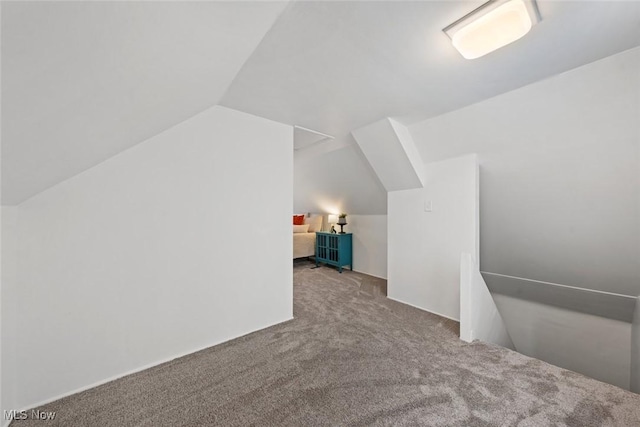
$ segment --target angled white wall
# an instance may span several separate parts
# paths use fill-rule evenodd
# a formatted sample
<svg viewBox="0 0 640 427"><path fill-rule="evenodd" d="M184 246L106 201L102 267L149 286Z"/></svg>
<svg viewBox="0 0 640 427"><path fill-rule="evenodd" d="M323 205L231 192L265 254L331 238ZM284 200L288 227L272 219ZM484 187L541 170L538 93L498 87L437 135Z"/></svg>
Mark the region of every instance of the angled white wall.
<svg viewBox="0 0 640 427"><path fill-rule="evenodd" d="M418 188L423 187L423 164L419 153L407 128L392 119L386 118L352 131L352 134L380 181L388 192Z"/></svg>
<svg viewBox="0 0 640 427"><path fill-rule="evenodd" d="M425 165L425 188L389 192L388 197L388 297L458 321L460 313L460 257L463 252L471 254L478 260L478 171L475 154ZM430 210L425 209L430 202Z"/></svg>
<svg viewBox="0 0 640 427"><path fill-rule="evenodd" d="M387 279L387 215L349 215L347 218L348 224L345 228L346 232L353 233L353 270L378 277Z"/></svg>
<svg viewBox="0 0 640 427"><path fill-rule="evenodd" d="M436 161L472 152L478 153L481 178L481 271L637 296L640 292L640 202L640 124L640 47L598 61L508 93L409 127L423 158L428 161Z"/></svg>
<svg viewBox="0 0 640 427"><path fill-rule="evenodd" d="M29 407L122 375L292 318L291 224L292 178L292 127L221 107L214 107L18 205L16 239L3 241L3 264L8 248L17 258L17 279L2 285L2 332L3 372L12 372L16 379L4 399L2 409Z"/></svg>
<svg viewBox="0 0 640 427"><path fill-rule="evenodd" d="M386 192L358 146L352 141L337 140L327 143L321 142L307 149L296 151L294 155L294 212L328 213L345 212L349 214L374 215L385 215L387 207ZM324 146L332 147L338 144L340 148L323 151Z"/></svg>
<svg viewBox="0 0 640 427"><path fill-rule="evenodd" d="M2 70L3 136L2 203L14 205L119 153L218 103L243 66L286 7L288 2L235 2L229 1L197 2L3 2L2 7Z"/></svg>
<svg viewBox="0 0 640 427"><path fill-rule="evenodd" d="M477 340L492 343L514 350L516 350L503 319L489 290L481 274L477 263L470 254L464 252L461 256L460 271L460 337L463 341L470 342Z"/></svg>

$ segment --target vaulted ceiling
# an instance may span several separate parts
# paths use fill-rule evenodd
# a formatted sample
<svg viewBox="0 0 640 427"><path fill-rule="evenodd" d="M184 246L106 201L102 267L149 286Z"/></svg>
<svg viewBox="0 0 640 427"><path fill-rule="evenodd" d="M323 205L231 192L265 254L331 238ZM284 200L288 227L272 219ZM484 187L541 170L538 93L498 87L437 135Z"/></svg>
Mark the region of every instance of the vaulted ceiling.
<svg viewBox="0 0 640 427"><path fill-rule="evenodd" d="M233 79L288 3L279 2L2 2L2 204L15 204L112 156L218 103Z"/></svg>
<svg viewBox="0 0 640 427"><path fill-rule="evenodd" d="M332 192L336 198L365 197L356 210L380 214L386 209L383 189L350 136L350 131L388 116L407 124L466 106L630 48L640 44L640 2L581 1L569 2L538 0L542 20L524 39L477 60L464 60L453 48L441 29L480 5L482 1L278 2L2 2L2 204L15 204L80 172L217 103L285 123L307 127L336 137L322 147L311 147L296 154L299 165L296 191L317 195ZM323 179L326 169L309 167L311 155L319 162L333 162L333 179Z"/></svg>
<svg viewBox="0 0 640 427"><path fill-rule="evenodd" d="M221 101L224 105L281 122L297 124L339 137L357 128L386 117L400 117L405 124L442 114L633 47L640 44L640 2L580 1L537 1L542 19L525 38L477 60L465 60L453 47L442 29L485 2L481 1L443 1L295 2L276 22L239 73Z"/></svg>

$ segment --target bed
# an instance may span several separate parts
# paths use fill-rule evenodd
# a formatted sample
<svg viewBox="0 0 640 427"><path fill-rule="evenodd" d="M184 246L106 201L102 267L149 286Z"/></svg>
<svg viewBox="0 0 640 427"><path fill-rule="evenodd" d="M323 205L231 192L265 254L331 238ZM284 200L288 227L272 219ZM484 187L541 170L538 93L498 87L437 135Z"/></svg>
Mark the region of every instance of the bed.
<svg viewBox="0 0 640 427"><path fill-rule="evenodd" d="M293 259L315 256L316 231L321 231L323 217L320 215L305 215L303 227L294 225L293 230Z"/></svg>

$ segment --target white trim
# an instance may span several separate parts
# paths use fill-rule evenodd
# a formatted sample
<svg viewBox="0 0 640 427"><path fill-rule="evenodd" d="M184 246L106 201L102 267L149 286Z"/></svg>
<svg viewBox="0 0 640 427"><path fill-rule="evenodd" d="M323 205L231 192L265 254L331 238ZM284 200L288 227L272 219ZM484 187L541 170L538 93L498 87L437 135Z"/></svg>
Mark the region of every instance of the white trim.
<svg viewBox="0 0 640 427"><path fill-rule="evenodd" d="M317 131L311 129L296 125L292 126L296 129L297 129L311 133L321 136L322 136L327 139L334 139L334 136L333 136Z"/></svg>
<svg viewBox="0 0 640 427"><path fill-rule="evenodd" d="M596 293L609 295L611 296L635 299L636 297L628 295L621 294L598 290L578 287L575 286L565 285L549 282L512 276L496 273L481 271L481 274L485 274L523 281L538 283L575 290Z"/></svg>
<svg viewBox="0 0 640 427"><path fill-rule="evenodd" d="M385 280L389 280L385 277L381 277L367 272L356 270L351 270L351 271L362 274L366 275L380 279Z"/></svg>
<svg viewBox="0 0 640 427"><path fill-rule="evenodd" d="M245 336L292 320L295 318L293 317L273 323L250 332L222 341L194 349L150 363L134 369L107 378L96 382L56 396L33 404L32 404L17 410L30 410L50 403L69 396L85 391L130 375L146 370L188 355L228 342ZM4 424L2 427L6 427Z"/></svg>
<svg viewBox="0 0 640 427"><path fill-rule="evenodd" d="M390 297L386 297L389 299L400 303L405 304L410 306L427 312L447 319L452 320L459 323L461 321L460 320L447 315L442 314L413 304L403 301L402 300Z"/></svg>

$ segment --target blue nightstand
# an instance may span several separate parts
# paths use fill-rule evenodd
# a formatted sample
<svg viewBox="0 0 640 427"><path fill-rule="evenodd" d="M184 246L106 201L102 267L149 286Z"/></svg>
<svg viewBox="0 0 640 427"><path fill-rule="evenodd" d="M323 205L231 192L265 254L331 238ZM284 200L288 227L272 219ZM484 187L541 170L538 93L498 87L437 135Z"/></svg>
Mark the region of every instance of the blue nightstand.
<svg viewBox="0 0 640 427"><path fill-rule="evenodd" d="M352 271L352 233L338 234L326 232L316 232L316 253L315 257L317 266L322 263L338 267L339 272L342 273L342 268L348 265Z"/></svg>

